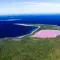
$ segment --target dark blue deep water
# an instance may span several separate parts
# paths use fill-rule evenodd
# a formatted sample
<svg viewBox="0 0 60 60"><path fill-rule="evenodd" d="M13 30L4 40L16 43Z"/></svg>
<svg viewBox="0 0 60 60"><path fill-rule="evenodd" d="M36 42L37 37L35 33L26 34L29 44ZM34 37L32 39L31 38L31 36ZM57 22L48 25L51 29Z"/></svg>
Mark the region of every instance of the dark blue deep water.
<svg viewBox="0 0 60 60"><path fill-rule="evenodd" d="M30 33L38 27L30 26L17 25L9 23L10 22L6 23L5 22L3 23L4 22L0 23L0 38L11 37L19 37Z"/></svg>
<svg viewBox="0 0 60 60"><path fill-rule="evenodd" d="M17 37L25 35L30 33L38 27L30 26L17 25L13 25L16 23L19 24L17 23L22 24L46 24L55 25L59 25L60 27L60 14L49 14L51 15L45 14L47 15L43 14L45 15L10 15L4 16L0 16L0 38L9 37Z"/></svg>

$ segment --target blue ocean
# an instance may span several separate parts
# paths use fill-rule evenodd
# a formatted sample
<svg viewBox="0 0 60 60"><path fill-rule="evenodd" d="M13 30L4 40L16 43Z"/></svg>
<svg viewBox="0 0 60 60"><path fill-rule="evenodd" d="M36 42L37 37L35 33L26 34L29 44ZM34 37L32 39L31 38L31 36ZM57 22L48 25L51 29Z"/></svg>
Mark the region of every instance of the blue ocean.
<svg viewBox="0 0 60 60"><path fill-rule="evenodd" d="M12 15L0 16L0 38L11 37L16 37L23 36L27 34L29 34L33 31L39 27L32 26L28 26L18 25L14 25L17 24L45 24L56 25L60 26L60 14L46 14L42 15L44 14L40 15L42 14L36 14L38 15L35 14L33 15Z"/></svg>

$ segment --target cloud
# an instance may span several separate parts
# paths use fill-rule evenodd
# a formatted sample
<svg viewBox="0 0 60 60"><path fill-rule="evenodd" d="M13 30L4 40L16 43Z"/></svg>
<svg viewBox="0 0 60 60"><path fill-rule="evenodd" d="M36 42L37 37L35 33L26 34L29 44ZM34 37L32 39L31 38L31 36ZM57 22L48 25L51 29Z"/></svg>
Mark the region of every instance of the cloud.
<svg viewBox="0 0 60 60"><path fill-rule="evenodd" d="M0 4L0 15L13 14L47 14L60 13L60 3L40 3L36 2L38 3L34 2L14 2L14 3Z"/></svg>
<svg viewBox="0 0 60 60"><path fill-rule="evenodd" d="M23 14L23 9L24 11L23 6L24 6L23 3L19 2L17 3L16 2L12 3L2 4L0 4L0 15L4 15L13 14Z"/></svg>
<svg viewBox="0 0 60 60"><path fill-rule="evenodd" d="M54 13L60 13L60 3L38 3L26 2L24 6L24 13L27 14L46 14L49 13L47 14Z"/></svg>

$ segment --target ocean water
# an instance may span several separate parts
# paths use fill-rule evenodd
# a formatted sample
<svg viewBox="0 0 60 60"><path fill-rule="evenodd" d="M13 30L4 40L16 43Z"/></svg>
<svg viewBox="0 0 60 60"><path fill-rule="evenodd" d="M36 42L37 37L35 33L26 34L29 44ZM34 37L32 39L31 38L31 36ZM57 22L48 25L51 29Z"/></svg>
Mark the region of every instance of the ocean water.
<svg viewBox="0 0 60 60"><path fill-rule="evenodd" d="M3 21L8 22L9 21L11 23L15 23L28 24L49 24L56 25L60 25L60 14L42 14L38 15L40 14L36 15L37 14L33 15L13 15L9 16L11 15L4 16L0 16L0 21Z"/></svg>
<svg viewBox="0 0 60 60"><path fill-rule="evenodd" d="M13 24L8 22L9 23L1 22L0 25L0 38L11 37L18 37L23 36L30 33L36 29L37 27L32 26L28 26L18 25Z"/></svg>
<svg viewBox="0 0 60 60"><path fill-rule="evenodd" d="M60 27L60 14L51 14L49 15L26 15L21 18L22 19L21 23L22 23L35 24L48 24L55 25L59 25ZM18 23L19 23L19 22L18 21Z"/></svg>
<svg viewBox="0 0 60 60"><path fill-rule="evenodd" d="M59 25L60 27L60 14L49 14L51 15L47 14L43 14L45 15L10 15L4 16L0 16L0 38L9 37L17 37L25 35L30 33L37 28L39 27L30 26L16 25L14 25L15 23L20 24L46 24L55 25Z"/></svg>

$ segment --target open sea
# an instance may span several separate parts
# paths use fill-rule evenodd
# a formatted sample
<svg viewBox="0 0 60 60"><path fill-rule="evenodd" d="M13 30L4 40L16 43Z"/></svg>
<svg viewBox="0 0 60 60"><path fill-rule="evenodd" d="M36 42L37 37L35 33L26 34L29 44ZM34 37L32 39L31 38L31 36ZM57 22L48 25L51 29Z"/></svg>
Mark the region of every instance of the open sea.
<svg viewBox="0 0 60 60"><path fill-rule="evenodd" d="M60 26L60 14L50 14L38 15L34 14L36 15L12 15L0 16L0 38L11 37L18 37L23 36L27 34L29 34L33 31L39 27L31 26L29 26L17 25L14 24L45 24L56 25Z"/></svg>

